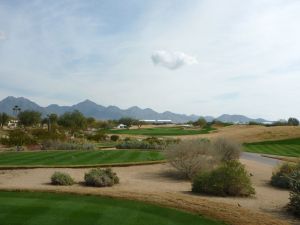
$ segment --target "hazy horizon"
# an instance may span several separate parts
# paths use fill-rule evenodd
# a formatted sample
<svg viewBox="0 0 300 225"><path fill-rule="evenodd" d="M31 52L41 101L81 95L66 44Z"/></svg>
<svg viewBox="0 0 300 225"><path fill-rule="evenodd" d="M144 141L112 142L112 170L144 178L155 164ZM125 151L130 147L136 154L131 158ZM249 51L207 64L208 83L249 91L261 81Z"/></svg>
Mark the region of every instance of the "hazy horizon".
<svg viewBox="0 0 300 225"><path fill-rule="evenodd" d="M123 109L135 106L152 109L159 112L170 111L177 113L216 116L223 114L239 114L254 118L263 118L271 120L292 117L300 118L300 107L296 100L300 98L300 31L298 27L300 23L300 2L295 0L255 0L249 1L193 0L139 1L135 0L123 1L84 1L78 0L34 1L11 0L0 2L0 99L10 96L27 98L42 106L51 104L72 105L87 99L105 106L114 105Z"/></svg>

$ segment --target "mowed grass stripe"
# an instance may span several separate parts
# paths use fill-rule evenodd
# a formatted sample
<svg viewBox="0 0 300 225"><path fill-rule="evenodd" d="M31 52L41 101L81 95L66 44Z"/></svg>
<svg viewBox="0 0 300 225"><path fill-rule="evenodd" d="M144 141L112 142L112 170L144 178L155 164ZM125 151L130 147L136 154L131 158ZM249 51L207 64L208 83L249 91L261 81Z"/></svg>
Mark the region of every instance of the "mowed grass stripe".
<svg viewBox="0 0 300 225"><path fill-rule="evenodd" d="M143 150L106 150L86 151L82 151L62 150L60 151L49 151L27 152L12 152L0 153L0 165L17 165L21 166L48 165L88 165L99 164L122 163L152 161L163 160L164 158L161 152L157 151Z"/></svg>
<svg viewBox="0 0 300 225"><path fill-rule="evenodd" d="M244 145L245 146L245 150L250 152L261 153L277 155L287 156L296 157L300 157L300 138L296 138L298 139L290 139L284 140L270 141L253 143L249 143Z"/></svg>
<svg viewBox="0 0 300 225"><path fill-rule="evenodd" d="M151 225L155 224L166 225L183 225L187 224L192 225L224 225L224 223L209 219L196 215L180 211L135 201L108 198L97 196L84 196L65 194L44 193L32 192L0 192L0 217L1 225L37 225L41 224L46 225L63 225L67 224L78 225L87 224L100 225L113 225L117 224L128 225Z"/></svg>

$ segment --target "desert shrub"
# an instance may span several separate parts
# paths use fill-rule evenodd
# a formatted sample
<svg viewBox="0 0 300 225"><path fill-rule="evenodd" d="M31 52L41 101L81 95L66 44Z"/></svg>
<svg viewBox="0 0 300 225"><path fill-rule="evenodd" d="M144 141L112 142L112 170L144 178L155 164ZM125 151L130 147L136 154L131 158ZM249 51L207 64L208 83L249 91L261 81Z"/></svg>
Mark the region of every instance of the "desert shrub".
<svg viewBox="0 0 300 225"><path fill-rule="evenodd" d="M177 144L172 145L168 146L165 152L166 157L172 166L176 168L179 172L179 173L188 178L193 178L198 172L202 172L209 171L215 168L220 163L220 159L217 156L213 150L211 145L209 141L205 140L190 140L186 141L183 141Z"/></svg>
<svg viewBox="0 0 300 225"><path fill-rule="evenodd" d="M168 146L175 143L179 143L180 141L180 139L159 139L155 137L152 137L141 140L133 139L124 139L124 141L120 143L116 146L116 148L121 149L160 149L160 150L164 149Z"/></svg>
<svg viewBox="0 0 300 225"><path fill-rule="evenodd" d="M110 138L111 141L115 141L115 142L119 140L119 136L117 135L112 135Z"/></svg>
<svg viewBox="0 0 300 225"><path fill-rule="evenodd" d="M108 186L112 186L119 183L119 179L117 175L113 172L111 168L102 169L98 168L96 169L92 169L87 173L86 173L84 177L85 183L88 186L104 187Z"/></svg>
<svg viewBox="0 0 300 225"><path fill-rule="evenodd" d="M300 217L300 170L298 169L297 169L292 173L292 177L290 181L290 187L291 189L289 201L290 199L290 201L288 205L288 210L292 212L295 215L299 217ZM300 167L298 164L298 168Z"/></svg>
<svg viewBox="0 0 300 225"><path fill-rule="evenodd" d="M101 131L97 131L95 134L89 135L88 135L85 137L89 140L98 141L96 142L103 141L107 140L108 137L103 130L99 130Z"/></svg>
<svg viewBox="0 0 300 225"><path fill-rule="evenodd" d="M55 129L53 129L49 132L48 130L42 129L38 128L40 129L35 129L31 130L31 134L37 141L54 140L64 140L66 138L64 133L63 132L61 133L59 132Z"/></svg>
<svg viewBox="0 0 300 225"><path fill-rule="evenodd" d="M227 138L223 138L221 137L216 139L212 142L212 143L214 151L216 151L217 154L220 158L221 156L221 161L225 161L237 159L240 157L241 151L241 145L234 141Z"/></svg>
<svg viewBox="0 0 300 225"><path fill-rule="evenodd" d="M116 148L119 149L160 149L160 146L156 144L151 144L147 142L143 141L133 140L129 140L131 141L125 141L116 145Z"/></svg>
<svg viewBox="0 0 300 225"><path fill-rule="evenodd" d="M290 188L290 179L293 175L293 173L299 166L295 165L297 164L289 163L282 163L273 173L271 179L271 185L276 187L288 189Z"/></svg>
<svg viewBox="0 0 300 225"><path fill-rule="evenodd" d="M5 138L1 138L1 142L3 145L12 146L20 146L27 145L36 144L36 140L30 135L26 132L20 129L15 129L17 130L13 130L9 131L8 135L9 136Z"/></svg>
<svg viewBox="0 0 300 225"><path fill-rule="evenodd" d="M60 185L69 186L74 184L74 180L73 179L69 174L60 172L55 172L51 177L51 184L56 185Z"/></svg>
<svg viewBox="0 0 300 225"><path fill-rule="evenodd" d="M233 160L224 162L221 166L214 170L210 172L199 173L194 179L192 185L192 191L198 193L202 193L220 196L249 196L256 193L251 183L250 177L245 168L238 160Z"/></svg>
<svg viewBox="0 0 300 225"><path fill-rule="evenodd" d="M67 142L63 142L56 140L47 140L43 142L42 143L42 149L45 150L95 150L96 148L94 144L88 143L84 143L78 144L80 143Z"/></svg>

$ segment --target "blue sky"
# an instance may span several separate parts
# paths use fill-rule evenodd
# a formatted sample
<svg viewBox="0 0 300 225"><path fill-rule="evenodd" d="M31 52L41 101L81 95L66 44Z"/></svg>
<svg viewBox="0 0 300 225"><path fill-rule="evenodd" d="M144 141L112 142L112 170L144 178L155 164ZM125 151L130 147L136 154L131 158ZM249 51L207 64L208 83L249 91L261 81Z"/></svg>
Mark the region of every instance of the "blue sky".
<svg viewBox="0 0 300 225"><path fill-rule="evenodd" d="M252 0L248 1L232 0L189 0L185 1L157 0L102 1L66 0L43 1L33 0L0 0L0 99L10 95L27 97L44 106L53 103L69 105L88 99L103 105L116 105L124 109L134 105L145 108L149 107L161 112L168 110L181 113L218 116L223 113L244 114L253 117L263 117L269 119L286 118L290 116L300 117L300 105L296 104L300 96L300 13L300 2L296 0Z"/></svg>

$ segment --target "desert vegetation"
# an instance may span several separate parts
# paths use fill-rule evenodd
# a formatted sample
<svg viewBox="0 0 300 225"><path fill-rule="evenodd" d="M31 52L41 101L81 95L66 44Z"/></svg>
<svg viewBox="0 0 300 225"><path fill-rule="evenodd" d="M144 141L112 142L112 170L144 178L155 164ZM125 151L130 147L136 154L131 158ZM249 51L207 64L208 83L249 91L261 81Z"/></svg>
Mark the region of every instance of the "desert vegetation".
<svg viewBox="0 0 300 225"><path fill-rule="evenodd" d="M207 172L212 170L219 166L222 162L239 158L240 153L241 149L238 144L230 140L222 138L219 138L213 141L210 141L206 139L195 140L181 141L180 143L168 146L165 152L166 157L169 161L171 165L177 169L179 173L191 179L199 172Z"/></svg>
<svg viewBox="0 0 300 225"><path fill-rule="evenodd" d="M55 185L68 186L73 185L75 183L73 179L69 174L61 172L55 172L51 177L51 184Z"/></svg>
<svg viewBox="0 0 300 225"><path fill-rule="evenodd" d="M87 186L104 187L109 187L119 183L119 178L115 172L113 172L111 168L101 169L102 168L98 168L96 169L92 169L87 173L86 173L84 177L85 183Z"/></svg>
<svg viewBox="0 0 300 225"><path fill-rule="evenodd" d="M201 193L214 195L219 196L249 196L255 194L255 191L251 184L250 177L244 166L239 161L235 160L230 160L224 162L217 168L209 172L201 172L197 174L193 180L192 187L192 191L196 193Z"/></svg>

